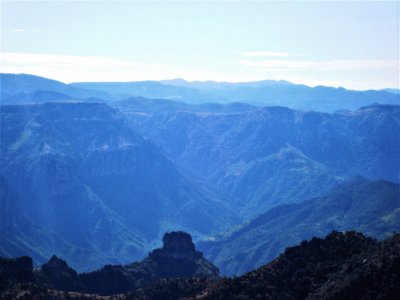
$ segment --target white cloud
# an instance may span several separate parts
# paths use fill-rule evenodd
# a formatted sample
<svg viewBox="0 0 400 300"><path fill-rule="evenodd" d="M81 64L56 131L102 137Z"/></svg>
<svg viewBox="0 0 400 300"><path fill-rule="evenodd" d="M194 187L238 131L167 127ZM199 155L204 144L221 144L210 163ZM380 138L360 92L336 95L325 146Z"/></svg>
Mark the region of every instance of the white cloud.
<svg viewBox="0 0 400 300"><path fill-rule="evenodd" d="M89 56L58 55L48 54L20 53L15 53L3 52L1 55L1 68L2 72L11 73L29 73L56 79L66 82L71 82L81 80L93 81L114 80L134 80L138 78L155 77L168 66L162 64L135 62L103 57Z"/></svg>
<svg viewBox="0 0 400 300"><path fill-rule="evenodd" d="M248 67L275 70L320 70L324 71L335 70L352 70L375 69L393 69L398 68L399 62L396 60L342 60L320 61L304 61L282 60L265 60L261 61L247 60L243 60L239 63Z"/></svg>
<svg viewBox="0 0 400 300"><path fill-rule="evenodd" d="M289 53L285 52L264 51L244 51L246 52L241 52L242 56L249 57L288 57L289 55Z"/></svg>
<svg viewBox="0 0 400 300"><path fill-rule="evenodd" d="M3 52L1 55L2 66L12 65L37 66L51 66L78 67L83 69L100 68L104 69L115 68L123 68L127 69L134 68L161 68L165 65L157 64L150 64L134 62L130 62L122 60L106 58L105 57L87 56L60 55L46 54L13 53Z"/></svg>
<svg viewBox="0 0 400 300"><path fill-rule="evenodd" d="M342 86L359 89L393 87L398 87L399 62L395 60L340 60L318 61L296 60L287 58L275 59L259 59L250 57L242 60L239 64L235 61L230 65L231 69L217 68L195 68L182 65L168 65L157 63L148 63L93 56L83 56L25 53L0 53L0 72L11 73L25 73L37 75L62 81L67 83L81 81L128 81L169 79L181 77L190 80L209 80L238 82L243 81L251 81L267 79L283 79L298 83L304 83L310 85L322 84L336 86ZM332 70L338 70L338 72L326 72ZM352 69L356 72L348 72Z"/></svg>
<svg viewBox="0 0 400 300"><path fill-rule="evenodd" d="M66 83L82 81L127 81L158 80L178 78L184 78L188 80L205 80L228 81L241 81L245 79L241 75L226 72L222 70L201 70L155 63L147 63L122 60L103 57L89 56L56 55L50 54L18 53L9 53L4 52L0 53L1 63L1 72L10 73L23 73L32 74L58 80Z"/></svg>

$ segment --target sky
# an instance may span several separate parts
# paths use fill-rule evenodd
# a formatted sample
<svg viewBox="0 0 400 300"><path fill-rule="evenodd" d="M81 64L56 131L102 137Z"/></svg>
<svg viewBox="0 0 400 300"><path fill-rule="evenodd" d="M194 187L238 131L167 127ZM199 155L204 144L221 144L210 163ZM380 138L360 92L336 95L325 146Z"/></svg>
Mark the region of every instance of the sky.
<svg viewBox="0 0 400 300"><path fill-rule="evenodd" d="M400 63L399 58L399 2L339 2L317 1L310 2L234 1L159 2L121 1L51 1L40 2L32 1L1 1L1 72L34 74L66 82L87 81L129 81L183 78L187 80L252 81L268 79L283 80L310 85L340 86L356 90L391 88L399 88Z"/></svg>

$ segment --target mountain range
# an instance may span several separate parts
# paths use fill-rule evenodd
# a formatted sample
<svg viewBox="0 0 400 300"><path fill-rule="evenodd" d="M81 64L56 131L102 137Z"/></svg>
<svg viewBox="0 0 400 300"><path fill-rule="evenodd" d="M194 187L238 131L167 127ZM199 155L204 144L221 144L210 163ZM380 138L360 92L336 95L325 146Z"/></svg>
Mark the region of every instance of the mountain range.
<svg viewBox="0 0 400 300"><path fill-rule="evenodd" d="M323 87L310 88L283 81L267 81L244 83L188 82L181 80L152 82L102 83L79 83L67 84L31 75L1 74L0 256L8 257L30 255L35 266L45 263L53 254L64 259L79 272L92 270L104 265L124 264L143 259L167 231L180 230L189 231L205 256L221 270L222 275L239 275L271 261L287 247L314 236L324 236L332 230L358 230L377 238L385 238L393 231L399 231L400 110L398 94L386 91L368 91L360 92ZM262 106L277 103L281 106Z"/></svg>
<svg viewBox="0 0 400 300"><path fill-rule="evenodd" d="M194 179L180 172L159 148L145 140L124 124L124 120L118 112L103 104L93 103L49 103L40 105L3 106L1 110L1 145L2 157L1 164L2 210L0 253L5 255L29 253L38 263L51 254L65 254L72 265L80 270L89 269L99 265L114 262L122 257L129 260L141 258L154 240L167 230L175 228L184 228L197 236L213 233L217 229L228 228L237 221L236 214L225 199L206 189Z"/></svg>
<svg viewBox="0 0 400 300"><path fill-rule="evenodd" d="M216 190L229 196L242 215L251 218L264 211L282 203L296 202L326 193L345 180L358 175L372 179L383 179L399 183L400 154L400 106L376 105L361 108L355 111L343 111L332 114L316 112L304 112L281 107L266 107L244 112L226 113L195 112L187 111L152 113L135 113L125 108L119 108L138 132L161 147L172 160L183 169Z"/></svg>
<svg viewBox="0 0 400 300"><path fill-rule="evenodd" d="M295 109L331 112L342 109L354 110L360 107L377 103L382 104L400 104L400 95L392 90L378 90L358 91L322 86L311 87L304 85L291 83L283 80L279 81L268 80L253 82L242 82L236 83L205 81L201 82L197 81L189 82L182 79L154 81L118 82L80 82L67 84L37 76L25 74L11 74L1 73L0 77L1 85L1 100L3 104L42 103L45 99L49 100L49 93L56 92L54 100L58 98L71 99L85 99L101 101L108 101L119 100L131 97L139 97L172 100L193 104L210 103L225 103L240 102L258 106L283 106Z"/></svg>

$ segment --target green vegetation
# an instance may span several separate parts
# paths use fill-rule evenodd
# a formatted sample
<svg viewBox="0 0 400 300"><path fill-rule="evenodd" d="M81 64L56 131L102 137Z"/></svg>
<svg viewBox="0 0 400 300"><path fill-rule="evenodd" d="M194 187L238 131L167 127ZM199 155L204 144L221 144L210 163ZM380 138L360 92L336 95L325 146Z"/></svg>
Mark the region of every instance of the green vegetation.
<svg viewBox="0 0 400 300"><path fill-rule="evenodd" d="M300 243L302 240L317 236L321 237L333 230L343 231L348 230L356 230L373 237L384 238L389 236L395 231L399 231L400 227L399 211L400 207L400 185L383 180L369 181L360 177L338 187L323 197L318 197L302 203L278 206L259 216L239 229L213 241L199 243L198 246L212 262L218 266L223 274L231 275L244 273L262 265L272 260L287 247Z"/></svg>

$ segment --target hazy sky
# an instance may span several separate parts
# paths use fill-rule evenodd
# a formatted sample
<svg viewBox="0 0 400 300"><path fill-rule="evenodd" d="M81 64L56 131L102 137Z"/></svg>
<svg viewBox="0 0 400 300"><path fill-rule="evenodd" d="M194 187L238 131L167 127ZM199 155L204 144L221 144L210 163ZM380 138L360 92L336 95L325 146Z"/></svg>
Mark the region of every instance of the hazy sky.
<svg viewBox="0 0 400 300"><path fill-rule="evenodd" d="M80 81L122 81L175 78L179 77L191 80L247 81L266 79L281 79L312 85L330 85L358 89L399 87L399 2L226 2L183 2L150 2L102 1L37 2L1 1L1 72L30 73L57 79L65 82Z"/></svg>

